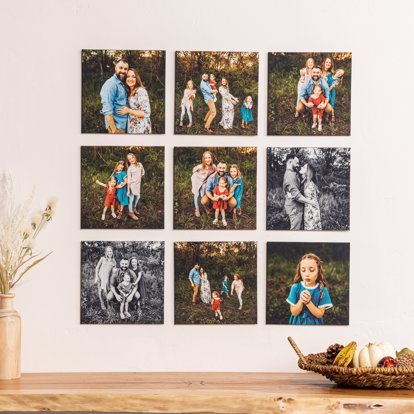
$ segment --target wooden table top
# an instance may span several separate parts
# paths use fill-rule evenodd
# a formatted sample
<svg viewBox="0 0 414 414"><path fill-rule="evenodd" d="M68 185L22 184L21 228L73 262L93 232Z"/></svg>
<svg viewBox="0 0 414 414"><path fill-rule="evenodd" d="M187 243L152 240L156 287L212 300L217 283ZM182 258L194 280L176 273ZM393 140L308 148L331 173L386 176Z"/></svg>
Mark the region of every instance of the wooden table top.
<svg viewBox="0 0 414 414"><path fill-rule="evenodd" d="M414 390L373 390L340 388L319 375L310 373L53 373L31 374L23 374L19 380L0 381L0 411L90 411L154 413L252 413L256 414L267 413L360 413L381 411L383 413L414 413Z"/></svg>

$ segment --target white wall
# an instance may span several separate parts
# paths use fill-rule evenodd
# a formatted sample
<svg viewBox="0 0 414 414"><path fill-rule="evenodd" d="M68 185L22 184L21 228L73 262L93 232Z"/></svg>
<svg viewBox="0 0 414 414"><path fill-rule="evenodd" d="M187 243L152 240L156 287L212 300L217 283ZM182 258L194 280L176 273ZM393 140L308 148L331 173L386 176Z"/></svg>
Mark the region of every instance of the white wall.
<svg viewBox="0 0 414 414"><path fill-rule="evenodd" d="M322 350L331 342L389 340L398 347L414 345L414 303L412 299L413 205L412 169L407 157L413 149L412 109L403 110L412 99L412 51L408 30L413 10L407 0L404 10L399 11L398 2L379 0L345 2L213 0L204 3L188 0L160 1L125 0L121 2L102 0L21 0L0 3L1 81L0 97L1 137L0 166L11 169L20 183L36 183L39 203L54 193L59 200L57 217L38 243L55 252L47 261L32 272L16 291L16 305L23 317L23 371L294 371L297 359L285 338L291 334L306 353ZM260 53L259 137L243 137L243 145L258 145L258 231L201 232L172 231L172 157L174 145L240 145L240 138L173 136L174 50L252 50ZM80 134L81 94L80 52L81 48L167 49L167 95L166 132L165 136L121 137ZM294 233L265 231L265 150L267 146L352 146L351 232ZM119 144L166 145L166 231L110 231L80 230L80 145L115 145ZM352 96L352 137L266 137L267 51L311 51L353 51ZM166 240L165 326L81 326L79 322L80 304L80 240ZM265 326L265 241L351 241L351 278L350 327L317 327ZM258 324L254 326L173 326L173 240L213 240L258 240ZM404 76L399 71L404 63Z"/></svg>

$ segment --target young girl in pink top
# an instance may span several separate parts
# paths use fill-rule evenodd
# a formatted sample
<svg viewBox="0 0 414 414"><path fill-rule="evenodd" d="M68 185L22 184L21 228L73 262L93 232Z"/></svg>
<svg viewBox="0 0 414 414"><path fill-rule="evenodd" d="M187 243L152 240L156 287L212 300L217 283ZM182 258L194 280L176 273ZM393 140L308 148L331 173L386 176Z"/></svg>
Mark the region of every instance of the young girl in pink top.
<svg viewBox="0 0 414 414"><path fill-rule="evenodd" d="M240 307L239 305L239 310L242 310L243 302L242 298L242 294L245 288L242 280L239 274L234 274L234 279L231 286L231 296L235 290L239 301Z"/></svg>

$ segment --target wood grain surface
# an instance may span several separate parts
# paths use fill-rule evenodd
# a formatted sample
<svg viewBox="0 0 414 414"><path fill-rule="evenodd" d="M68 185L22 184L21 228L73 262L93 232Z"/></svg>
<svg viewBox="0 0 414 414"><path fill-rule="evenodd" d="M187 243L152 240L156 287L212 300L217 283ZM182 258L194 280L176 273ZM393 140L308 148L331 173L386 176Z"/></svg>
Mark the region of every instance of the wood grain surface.
<svg viewBox="0 0 414 414"><path fill-rule="evenodd" d="M156 413L203 413L242 414L287 413L341 413L414 413L414 390L369 390L340 388L316 374L298 373L44 373L42 374L23 374L19 380L0 381L0 411L78 411Z"/></svg>

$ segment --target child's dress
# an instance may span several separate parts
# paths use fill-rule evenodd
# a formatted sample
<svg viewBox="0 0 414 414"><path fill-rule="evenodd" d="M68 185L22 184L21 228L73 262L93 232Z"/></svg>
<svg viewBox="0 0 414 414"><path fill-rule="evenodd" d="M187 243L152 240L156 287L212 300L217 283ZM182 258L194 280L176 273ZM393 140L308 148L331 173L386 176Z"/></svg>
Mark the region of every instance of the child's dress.
<svg viewBox="0 0 414 414"><path fill-rule="evenodd" d="M326 287L323 286L322 293L318 282L313 288L305 287L304 282L296 282L291 288L287 301L291 305L296 305L299 301L301 292L306 290L310 293L312 302L316 307L328 309L333 306L329 293ZM296 316L290 315L289 324L296 325L324 325L324 318L316 318L308 309L305 304L300 314Z"/></svg>
<svg viewBox="0 0 414 414"><path fill-rule="evenodd" d="M329 102L332 108L334 108L335 104L336 96L336 90L335 85L331 90L331 86L336 82L340 79L339 78L335 78L333 74L329 72L325 77L327 83L330 89L330 97Z"/></svg>
<svg viewBox="0 0 414 414"><path fill-rule="evenodd" d="M219 199L221 200L215 200L213 203L213 209L221 209L225 210L229 207L228 206L227 200L223 200ZM223 192L220 191L220 187L218 186L213 189L213 194L220 196L224 196L223 195L227 196L229 195L229 191L226 187Z"/></svg>
<svg viewBox="0 0 414 414"><path fill-rule="evenodd" d="M241 208L241 204L243 193L244 187L242 177L238 177L238 178L234 183L233 185L238 184L235 188L233 192L233 194L237 202L236 208L238 209Z"/></svg>
<svg viewBox="0 0 414 414"><path fill-rule="evenodd" d="M136 166L131 164L128 168L127 172L128 182L131 194L136 196L140 196L140 190L142 177L145 173L144 166L140 163L139 162Z"/></svg>
<svg viewBox="0 0 414 414"><path fill-rule="evenodd" d="M117 199L116 194L117 190L115 186L111 189L107 183L106 188L106 196L104 204L104 206L108 208L116 205L116 201Z"/></svg>
<svg viewBox="0 0 414 414"><path fill-rule="evenodd" d="M130 281L128 284L124 284L122 281L117 287L119 292L123 294L123 300L125 300L132 291L133 287L132 283Z"/></svg>
<svg viewBox="0 0 414 414"><path fill-rule="evenodd" d="M104 291L109 292L109 280L112 273L112 270L116 267L116 263L115 259L108 259L108 258L104 256L102 257L101 257L96 267L96 273L99 279L100 287L101 290L106 290Z"/></svg>
<svg viewBox="0 0 414 414"><path fill-rule="evenodd" d="M324 109L321 109L317 108L317 106L325 101L325 98L323 94L322 93L318 96L320 97L315 98L312 94L308 100L308 102L312 102L314 105L312 108L312 114L315 115L322 116L324 112Z"/></svg>
<svg viewBox="0 0 414 414"><path fill-rule="evenodd" d="M210 80L209 83L211 88L214 95L214 102L217 102L217 89L216 84L218 83L214 80Z"/></svg>
<svg viewBox="0 0 414 414"><path fill-rule="evenodd" d="M220 311L220 305L222 301L220 298L212 298L211 302L212 304L212 310L215 312Z"/></svg>
<svg viewBox="0 0 414 414"><path fill-rule="evenodd" d="M129 202L127 194L127 185L126 185L121 188L117 188L116 194L118 201L122 206L127 206ZM127 174L124 170L120 172L111 174L116 178L117 182L117 186L118 185L122 184L127 176Z"/></svg>
<svg viewBox="0 0 414 414"><path fill-rule="evenodd" d="M230 293L229 286L229 281L227 280L223 280L222 285L222 292L227 295Z"/></svg>
<svg viewBox="0 0 414 414"><path fill-rule="evenodd" d="M250 102L244 102L241 108L241 112L242 120L245 122L252 122L253 120L252 107L254 105Z"/></svg>

